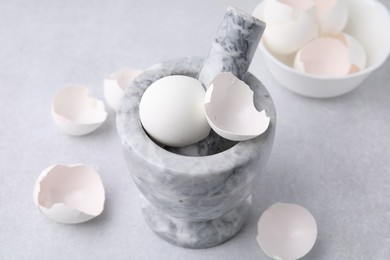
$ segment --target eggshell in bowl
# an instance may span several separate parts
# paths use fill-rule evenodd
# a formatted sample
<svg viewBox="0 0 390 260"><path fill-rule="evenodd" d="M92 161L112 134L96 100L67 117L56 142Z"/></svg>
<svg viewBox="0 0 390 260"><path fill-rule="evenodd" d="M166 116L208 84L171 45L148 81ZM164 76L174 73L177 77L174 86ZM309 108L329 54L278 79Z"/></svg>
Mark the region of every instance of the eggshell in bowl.
<svg viewBox="0 0 390 260"><path fill-rule="evenodd" d="M236 141L242 141L251 139L265 132L269 126L270 118L266 116L266 114L264 110L260 112L255 108L253 101L253 92L248 85L230 73L219 73L213 80L205 95L205 109L207 120L214 131L221 136L229 140Z"/></svg>
<svg viewBox="0 0 390 260"><path fill-rule="evenodd" d="M34 189L34 201L36 205L44 215L57 222L68 224L73 224L85 222L101 214L104 208L105 194L103 185L97 172L89 166L78 164L69 166L61 165L53 165L44 170L39 176Z"/></svg>
<svg viewBox="0 0 390 260"><path fill-rule="evenodd" d="M265 21L267 24L263 37L263 41L272 52L284 55L290 54L295 52L303 45L318 36L319 30L318 26L312 13L314 10L314 4L312 8L313 10L306 10L296 9L286 4L276 0L267 0L259 4L253 14L258 18Z"/></svg>
<svg viewBox="0 0 390 260"><path fill-rule="evenodd" d="M321 35L325 36L328 35L335 35L341 32L345 27L347 23L348 19L348 7L347 3L343 0L313 0L316 4L317 10L317 18L320 24Z"/></svg>
<svg viewBox="0 0 390 260"><path fill-rule="evenodd" d="M276 80L285 87L298 94L310 97L321 98L335 97L349 92L354 89L374 71L380 67L388 58L390 51L390 34L387 32L390 27L390 16L388 11L384 5L375 0L346 0L349 12L348 19L344 32L356 38L362 44L367 56L367 62L364 69L354 73L343 76L333 77L316 76L303 73L294 69L294 58L286 55L277 55L271 51L263 40L260 44L260 49L264 56L267 67Z"/></svg>
<svg viewBox="0 0 390 260"><path fill-rule="evenodd" d="M58 128L59 129L66 134L78 136L87 134L99 128L107 118L107 114L103 102L95 98L89 96L89 91L84 85L72 85L64 88L57 93L54 98L52 104L52 116L55 123Z"/></svg>
<svg viewBox="0 0 390 260"><path fill-rule="evenodd" d="M140 74L142 73L142 70L127 68L123 68L117 72L113 73L107 78L105 79L104 84L104 95L107 103L114 111L118 111L120 99L122 98L125 88L130 85L133 80Z"/></svg>

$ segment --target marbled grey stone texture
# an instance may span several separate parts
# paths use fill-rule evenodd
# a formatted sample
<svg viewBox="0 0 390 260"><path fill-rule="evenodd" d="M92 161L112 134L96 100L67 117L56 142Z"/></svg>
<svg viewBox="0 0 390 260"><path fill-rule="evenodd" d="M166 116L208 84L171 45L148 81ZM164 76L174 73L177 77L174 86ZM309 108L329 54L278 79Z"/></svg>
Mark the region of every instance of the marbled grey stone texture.
<svg viewBox="0 0 390 260"><path fill-rule="evenodd" d="M117 126L123 149L125 159L132 177L134 181L146 200L141 204L145 218L151 228L160 236L170 242L179 246L194 248L203 248L213 246L226 241L239 231L244 223L250 207L250 197L253 186L254 180L262 171L270 154L275 132L276 115L273 102L268 92L258 79L249 73L244 76L244 80L254 92L254 103L258 110L264 110L271 119L270 125L265 133L251 140L240 142L225 150L223 139L218 139L213 147L221 152L206 156L186 156L170 152L152 141L143 129L139 117L139 103L142 96L147 87L156 80L169 75L184 75L196 77L203 63L203 58L182 58L155 65L137 77L133 83L126 90L117 115Z"/></svg>
<svg viewBox="0 0 390 260"><path fill-rule="evenodd" d="M198 78L203 84L205 88L208 88L211 82L219 72L230 72L240 79L242 80L250 65L265 28L265 23L242 11L233 7L229 7L219 28L215 39L203 66L199 73Z"/></svg>

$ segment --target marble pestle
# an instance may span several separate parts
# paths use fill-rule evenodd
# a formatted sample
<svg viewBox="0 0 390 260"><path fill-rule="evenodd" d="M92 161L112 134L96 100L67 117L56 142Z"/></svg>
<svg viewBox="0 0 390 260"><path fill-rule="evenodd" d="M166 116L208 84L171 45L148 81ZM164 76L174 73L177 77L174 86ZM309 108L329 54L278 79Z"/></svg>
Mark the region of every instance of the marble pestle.
<svg viewBox="0 0 390 260"><path fill-rule="evenodd" d="M230 72L240 79L242 80L250 65L263 33L265 29L265 23L246 13L234 7L228 7L223 20L217 32L217 34L207 57L198 76L198 78L204 86L207 89L214 77L221 72Z"/></svg>
<svg viewBox="0 0 390 260"><path fill-rule="evenodd" d="M265 23L246 13L232 6L228 7L222 22L217 32L216 37L198 75L198 79L202 82L203 86L207 89L214 77L221 72L230 72L242 80L250 65L262 35L265 29ZM189 156L205 156L214 154L229 149L238 142L227 140L219 136L211 129L209 136L203 140L195 144L184 147L163 147L174 153Z"/></svg>

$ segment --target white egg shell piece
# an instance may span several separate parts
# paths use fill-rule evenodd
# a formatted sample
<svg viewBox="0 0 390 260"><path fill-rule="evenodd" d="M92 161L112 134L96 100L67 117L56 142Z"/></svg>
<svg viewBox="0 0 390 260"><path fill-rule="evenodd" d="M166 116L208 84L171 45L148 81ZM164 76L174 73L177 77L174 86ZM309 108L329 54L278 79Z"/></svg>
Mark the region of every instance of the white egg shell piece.
<svg viewBox="0 0 390 260"><path fill-rule="evenodd" d="M114 111L118 111L120 99L121 99L124 93L125 88L130 85L137 76L143 72L142 70L133 69L129 68L123 68L117 72L113 73L107 78L105 79L104 84L104 93L105 99L107 103Z"/></svg>
<svg viewBox="0 0 390 260"><path fill-rule="evenodd" d="M61 165L53 165L44 170L39 176L34 189L34 202L43 214L55 221L67 224L72 224L81 223L92 219L101 214L104 208L105 194L104 188L100 177L96 171L87 165L78 164L69 166Z"/></svg>
<svg viewBox="0 0 390 260"><path fill-rule="evenodd" d="M266 116L266 114L264 110L260 112L255 108L253 98L254 94L248 85L229 72L219 74L214 78L206 92L205 101L205 110L207 119L212 129L219 135L229 140L238 141L243 141L248 140L260 135L266 131L270 122L270 118Z"/></svg>
<svg viewBox="0 0 390 260"><path fill-rule="evenodd" d="M100 127L107 118L107 114L103 102L95 98L89 96L89 91L84 85L72 85L64 88L57 93L54 98L52 104L52 117L57 127L66 134L76 136L88 134Z"/></svg>
<svg viewBox="0 0 390 260"><path fill-rule="evenodd" d="M200 81L191 77L179 75L175 75L162 78L152 83L145 91L141 99L139 107L139 112L140 120L145 130L153 139L162 144L174 147L182 147L196 143L202 140L208 136L211 129L207 122L205 114L203 101L205 95L205 91Z"/></svg>
<svg viewBox="0 0 390 260"><path fill-rule="evenodd" d="M347 3L343 0L314 0L317 8L317 18L320 25L321 35L325 36L328 35L335 35L341 32L345 27L347 23L348 19L348 7Z"/></svg>
<svg viewBox="0 0 390 260"><path fill-rule="evenodd" d="M357 39L350 35L345 33L340 34L336 37L341 41L347 46L349 55L349 59L351 64L351 68L349 73L353 73L358 72L362 70L366 67L367 63L367 55L365 50L363 46Z"/></svg>
<svg viewBox="0 0 390 260"><path fill-rule="evenodd" d="M264 42L270 51L276 54L286 55L294 53L303 45L319 35L319 28L314 16L315 9L314 5L310 6L307 6L308 10L297 9L281 1L275 0L269 0L264 3L262 11L258 10L257 12L262 13L262 17L267 24L263 38ZM288 3L292 1L284 1Z"/></svg>
<svg viewBox="0 0 390 260"><path fill-rule="evenodd" d="M327 37L322 37L314 40L302 47L302 49L297 52L294 63L294 68L302 72L305 72L313 75L331 77L344 76L348 74L351 68L351 64L349 58L349 51L347 46L342 42L339 39Z"/></svg>
<svg viewBox="0 0 390 260"><path fill-rule="evenodd" d="M274 259L281 260L293 260L298 259L306 255L311 250L315 243L317 236L317 224L312 214L304 208L296 204L276 203L266 210L263 213L258 223L258 233L257 240L259 245L266 255Z"/></svg>

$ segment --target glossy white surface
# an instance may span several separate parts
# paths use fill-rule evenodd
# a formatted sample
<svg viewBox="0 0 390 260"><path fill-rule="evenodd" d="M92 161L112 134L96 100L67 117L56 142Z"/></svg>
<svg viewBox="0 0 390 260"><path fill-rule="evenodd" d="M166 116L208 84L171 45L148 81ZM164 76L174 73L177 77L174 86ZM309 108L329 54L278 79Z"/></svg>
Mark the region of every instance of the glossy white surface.
<svg viewBox="0 0 390 260"><path fill-rule="evenodd" d="M348 22L344 31L358 39L362 44L367 52L368 60L368 66L362 71L343 77L325 77L309 76L298 71L292 68L293 58L285 56L276 58L267 48L264 43L260 43L260 49L264 54L267 66L272 75L284 86L292 91L305 96L319 98L324 98L338 96L349 92L355 88L373 72L382 65L389 55L390 51L390 35L387 30L390 26L390 16L388 10L379 1L365 0L345 0L348 2L349 12Z"/></svg>
<svg viewBox="0 0 390 260"><path fill-rule="evenodd" d="M64 85L75 82L87 85L99 99L103 99L103 80L110 73L124 67L147 68L159 61L186 56L206 56L229 3L250 13L259 2L250 0L192 1L165 0L161 1L132 1L91 0L63 1L11 0L0 3L0 74L2 81L0 88L0 220L0 259L50 259L187 260L269 260L256 243L257 223L262 212L271 205L280 201L302 205L312 213L318 224L318 240L304 260L388 260L390 253L389 199L390 167L390 88L390 60L377 70L358 88L348 94L333 99L312 99L297 95L281 86L269 72L261 52L256 53L250 69L268 88L275 102L278 117L274 147L265 172L254 182L253 205L247 223L236 237L217 247L204 250L190 250L176 247L157 237L144 221L139 205L139 192L131 178L123 158L115 125L115 114L111 110L105 124L94 132L81 138L67 136L58 131L51 119L50 110L52 97ZM80 225L61 225L43 216L32 203L32 189L38 173L48 165L58 163L69 164L80 161L93 166L99 173L105 186L106 196L105 211L98 217ZM390 1L383 0L384 4L390 9Z"/></svg>

